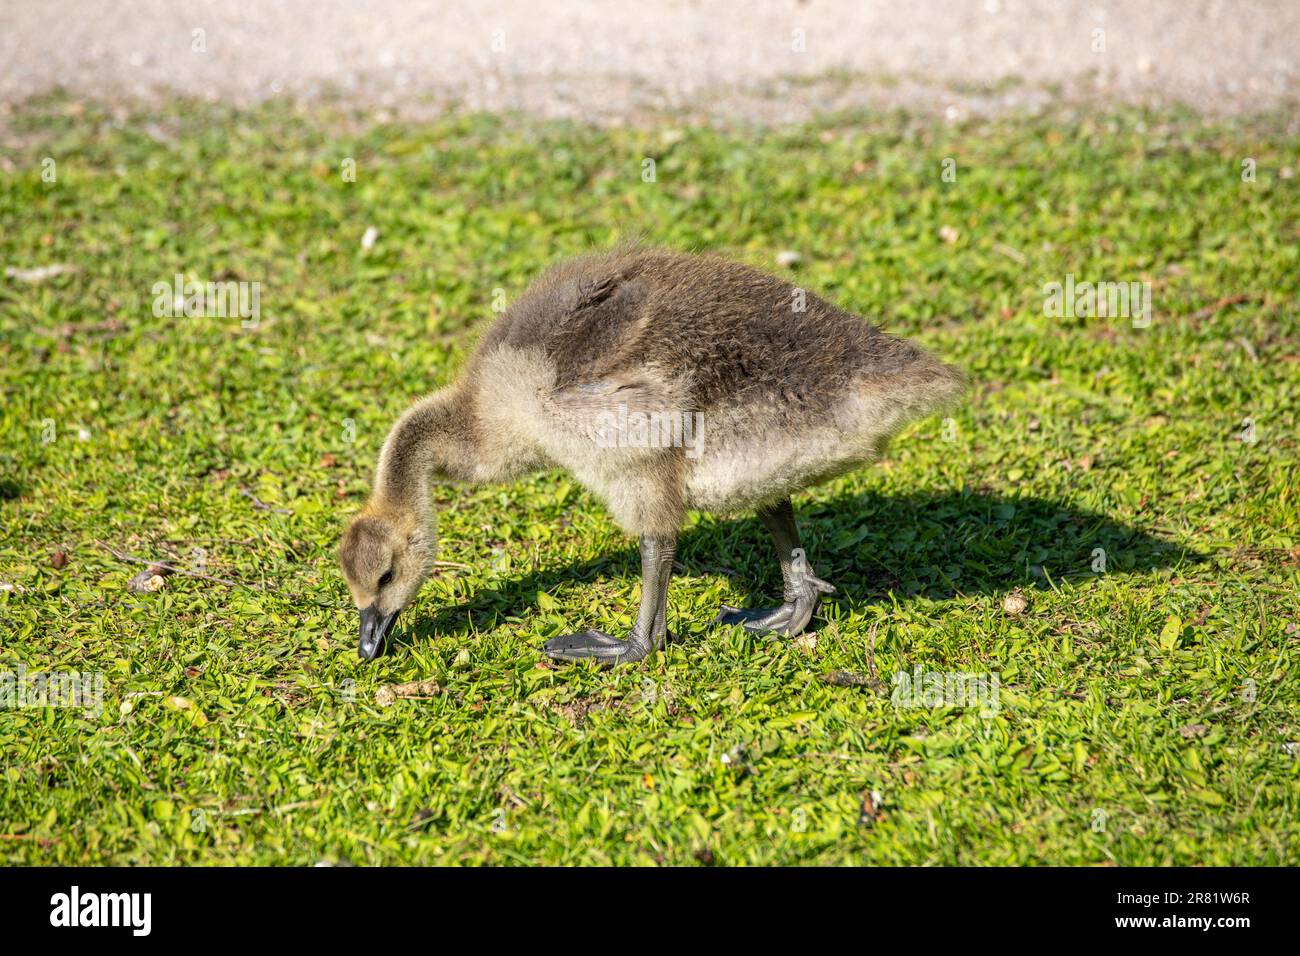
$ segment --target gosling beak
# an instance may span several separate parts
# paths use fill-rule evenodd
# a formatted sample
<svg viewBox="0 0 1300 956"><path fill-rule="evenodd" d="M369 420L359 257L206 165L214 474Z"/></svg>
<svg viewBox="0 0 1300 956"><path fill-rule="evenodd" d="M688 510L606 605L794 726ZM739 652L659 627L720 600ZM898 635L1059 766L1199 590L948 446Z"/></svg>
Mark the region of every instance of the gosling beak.
<svg viewBox="0 0 1300 956"><path fill-rule="evenodd" d="M398 615L398 610L385 615L373 605L360 610L359 656L363 660L370 661L379 656L383 649L385 641Z"/></svg>

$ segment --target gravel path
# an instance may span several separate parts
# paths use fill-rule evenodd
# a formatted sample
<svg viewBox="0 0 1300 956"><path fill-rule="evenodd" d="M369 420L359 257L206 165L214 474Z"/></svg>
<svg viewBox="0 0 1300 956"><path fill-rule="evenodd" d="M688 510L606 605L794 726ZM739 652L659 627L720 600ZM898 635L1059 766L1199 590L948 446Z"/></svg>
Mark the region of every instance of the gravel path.
<svg viewBox="0 0 1300 956"><path fill-rule="evenodd" d="M241 103L283 96L340 95L363 107L415 114L449 105L625 122L662 109L775 121L802 120L815 111L869 105L962 115L1045 108L1059 97L1147 103L1182 101L1214 114L1247 113L1293 105L1300 96L1300 2L1296 0L933 0L623 0L460 0L5 0L0 6L0 110L61 85L82 96L133 98L180 93Z"/></svg>

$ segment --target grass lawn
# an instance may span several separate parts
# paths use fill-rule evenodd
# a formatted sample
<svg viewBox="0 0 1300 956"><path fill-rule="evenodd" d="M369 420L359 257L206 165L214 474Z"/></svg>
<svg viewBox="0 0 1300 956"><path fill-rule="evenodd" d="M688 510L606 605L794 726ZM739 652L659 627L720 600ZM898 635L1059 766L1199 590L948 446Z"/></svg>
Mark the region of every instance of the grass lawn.
<svg viewBox="0 0 1300 956"><path fill-rule="evenodd" d="M473 117L417 125L357 123L340 114L177 106L127 120L57 97L18 109L0 156L0 267L75 266L59 276L0 275L0 671L102 674L103 709L40 706L0 709L0 860L11 863L1294 864L1300 845L1300 513L1297 409L1300 405L1300 142L1268 121L1219 126L1171 113L935 125L902 117L838 117L796 130L616 129ZM559 472L503 487L437 488L443 565L399 624L397 648L371 666L356 659L356 621L333 556L344 518L362 503L385 431L412 398L450 380L494 310L555 259L637 235L655 245L718 252L780 273L964 366L976 383L963 409L910 427L881 462L795 499L813 565L839 588L806 641L772 643L711 625L717 606L770 600L780 583L764 532L753 518L692 517L681 541L669 625L682 640L647 664L611 672L540 664L544 640L581 627L629 628L639 589L635 549L585 492ZM1044 315L1044 285L1089 280L1150 282L1152 321ZM155 316L155 284L187 279L260 283L260 318ZM997 675L997 706L901 706L891 699L895 673ZM127 587L143 568L120 554L181 567L151 593ZM827 682L834 670L861 675L855 687Z"/></svg>

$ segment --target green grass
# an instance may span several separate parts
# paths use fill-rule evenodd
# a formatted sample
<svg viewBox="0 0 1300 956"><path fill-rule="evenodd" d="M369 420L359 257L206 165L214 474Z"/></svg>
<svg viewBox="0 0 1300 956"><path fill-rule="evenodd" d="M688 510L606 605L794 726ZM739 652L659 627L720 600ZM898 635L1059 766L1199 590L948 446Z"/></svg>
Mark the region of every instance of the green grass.
<svg viewBox="0 0 1300 956"><path fill-rule="evenodd" d="M1294 864L1300 844L1300 651L1297 412L1300 401L1300 206L1294 177L1300 143L1268 121L1216 127L1187 116L1134 114L940 127L901 117L840 117L798 130L594 129L477 117L381 127L269 108L242 115L190 104L128 121L58 98L19 109L0 153L0 266L76 265L40 284L0 277L0 671L102 672L103 713L52 706L0 710L0 860L13 863L529 863ZM840 590L816 623L816 646L757 640L709 624L718 606L771 599L780 581L757 522L693 516L682 539L669 623L682 641L647 665L611 672L539 665L542 641L579 626L629 627L639 594L634 549L581 487L555 473L503 487L438 488L443 566L404 619L396 652L369 666L355 656L355 619L333 557L343 519L362 503L385 430L413 397L452 378L502 289L507 300L554 260L636 234L663 246L714 251L776 270L967 368L977 384L949 430L934 418L903 433L886 459L796 500L814 566ZM914 669L1000 675L1000 707L899 708L880 689L824 683L834 669L866 674L872 633L876 677ZM175 275L261 282L261 320L154 317L152 286ZM1154 321L1044 316L1043 285L1066 277L1152 283ZM106 549L194 568L232 584L173 574L155 594L126 588L138 570ZM380 706L384 687L433 679L442 692ZM803 256L793 273L774 264L786 248ZM1257 160L1257 182L1241 182L1241 158ZM57 183L41 181L42 158L57 161ZM1013 591L1029 602L1018 616L1002 607ZM642 182L642 158L656 158L656 182ZM941 180L943 158L957 160L957 182ZM355 183L339 176L344 157L357 160Z"/></svg>

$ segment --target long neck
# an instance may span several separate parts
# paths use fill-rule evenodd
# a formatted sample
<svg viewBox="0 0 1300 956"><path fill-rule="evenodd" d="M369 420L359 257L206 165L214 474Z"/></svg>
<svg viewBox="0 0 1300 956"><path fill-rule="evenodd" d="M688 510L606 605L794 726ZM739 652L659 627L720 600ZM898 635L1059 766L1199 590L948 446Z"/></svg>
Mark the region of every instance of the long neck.
<svg viewBox="0 0 1300 956"><path fill-rule="evenodd" d="M411 516L422 526L431 526L433 517L430 499L430 480L435 475L455 476L457 463L463 459L467 425L460 396L451 387L422 399L405 412L389 433L380 455L372 500L381 507Z"/></svg>

